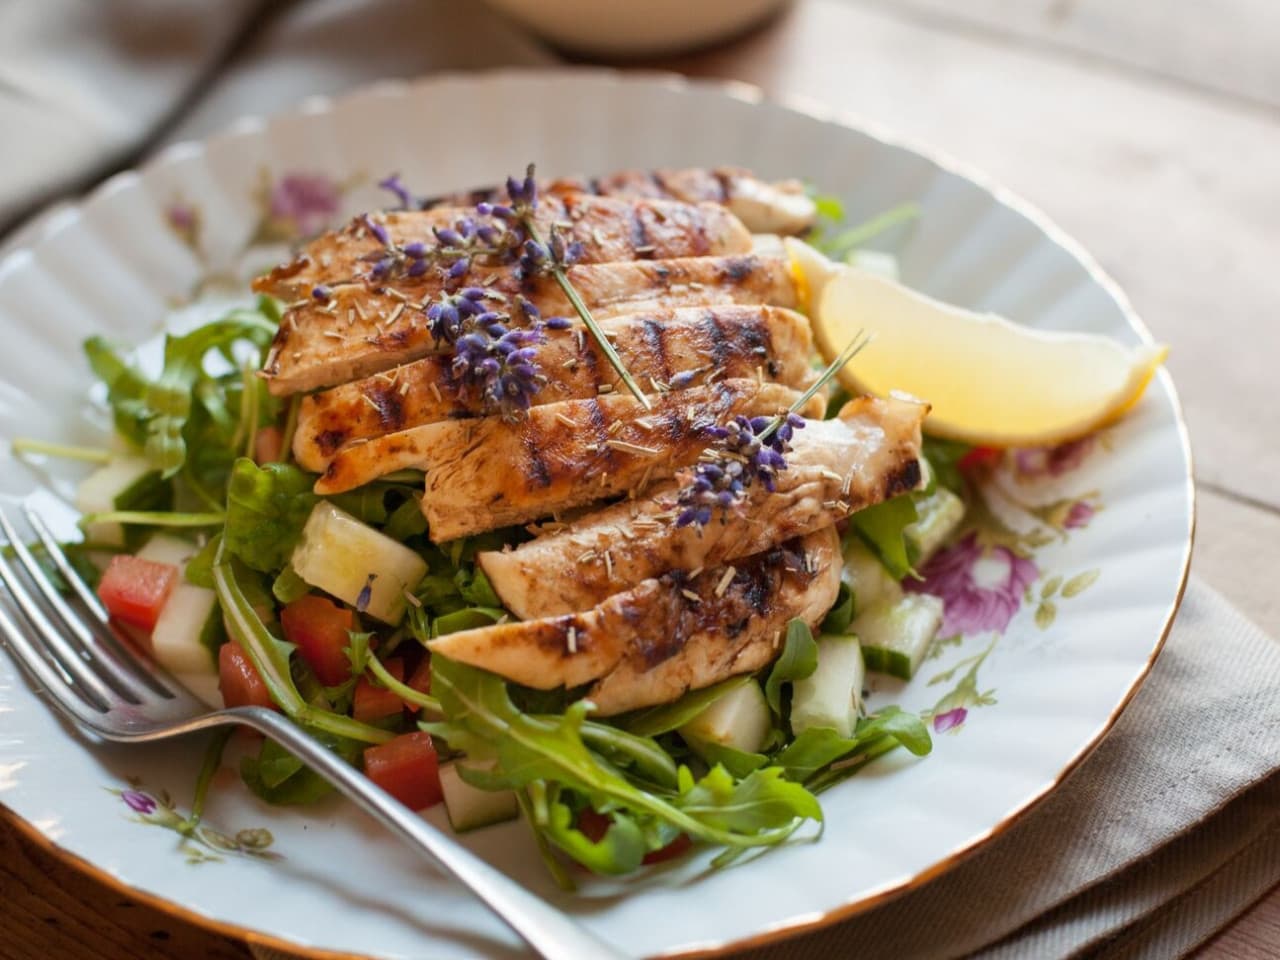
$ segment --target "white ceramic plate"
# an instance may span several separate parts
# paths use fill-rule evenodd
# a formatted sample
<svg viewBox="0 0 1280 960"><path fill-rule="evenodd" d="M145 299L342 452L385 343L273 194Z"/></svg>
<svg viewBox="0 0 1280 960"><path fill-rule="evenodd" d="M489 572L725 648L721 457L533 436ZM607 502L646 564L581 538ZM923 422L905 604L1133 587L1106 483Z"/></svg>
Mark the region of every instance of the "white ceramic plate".
<svg viewBox="0 0 1280 960"><path fill-rule="evenodd" d="M101 443L103 418L85 409L89 377L79 345L92 332L135 343L157 333L176 303L185 318L207 314L220 297L217 277L259 269L282 252L254 246L379 203L373 180L395 170L423 193L494 183L534 159L545 174L670 165L740 163L770 177L800 176L842 197L854 221L909 200L921 204L920 220L876 241L899 255L905 281L938 297L1044 328L1098 331L1132 343L1149 336L1114 286L1075 244L1010 195L881 133L764 101L753 89L569 71L456 76L372 88L267 121L252 120L204 143L172 147L142 170L117 176L51 223L33 245L0 263L0 433ZM1193 508L1188 449L1171 380L1162 371L1138 409L1096 441L1069 450L1008 456L988 485L983 527L930 568L927 584L947 599L948 633L965 630L907 686L882 684L871 701L935 710L936 751L923 762L894 757L824 796L828 827L821 843L790 846L711 875L699 856L621 883L587 882L575 897L554 891L521 824L470 834L466 843L609 939L643 956L714 950L842 916L923 879L990 837L1053 787L1108 729L1151 665L1177 606L1189 553ZM213 830L185 843L166 827L189 800L202 745L195 740L149 749L89 745L57 720L0 655L0 800L61 850L188 919L280 944L397 958L519 955L515 939L463 893L344 804L292 811L259 804L225 768L206 818ZM0 452L0 493L11 500L36 491L46 507L76 479L72 467L39 471L13 462Z"/></svg>

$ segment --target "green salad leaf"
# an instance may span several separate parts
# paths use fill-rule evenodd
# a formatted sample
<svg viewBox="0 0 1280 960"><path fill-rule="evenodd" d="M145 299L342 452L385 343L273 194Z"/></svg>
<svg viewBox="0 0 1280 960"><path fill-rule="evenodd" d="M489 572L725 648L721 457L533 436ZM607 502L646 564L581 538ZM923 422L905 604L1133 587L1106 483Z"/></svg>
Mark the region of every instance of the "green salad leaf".
<svg viewBox="0 0 1280 960"><path fill-rule="evenodd" d="M895 579L900 580L913 572L913 560L905 533L906 528L919 518L912 494L907 493L856 512L849 518L852 527Z"/></svg>
<svg viewBox="0 0 1280 960"><path fill-rule="evenodd" d="M266 464L260 467L246 457L235 461L228 488L224 540L228 550L252 569L266 573L278 571L285 567L311 511L319 499L311 490L314 478L297 467L280 463Z"/></svg>
<svg viewBox="0 0 1280 960"><path fill-rule="evenodd" d="M127 361L101 337L91 337L85 344L86 355L94 372L105 384L118 433L142 448L166 479L178 474L186 461L188 445L184 431L192 410L194 396L202 396L204 409L214 417L225 412L226 405L210 395L212 378L205 368L205 358L213 351L230 360L234 344L243 342L263 350L276 334L276 324L260 309L235 309L220 320L202 325L184 336L166 335L162 370L156 379L150 380ZM258 425L240 424L248 430ZM265 389L255 382L254 390Z"/></svg>
<svg viewBox="0 0 1280 960"><path fill-rule="evenodd" d="M810 629L802 620L795 619L788 622L783 650L768 674L765 685L765 695L771 710L779 717L783 715L782 692L783 686L808 677L813 674L818 662L818 647Z"/></svg>
<svg viewBox="0 0 1280 960"><path fill-rule="evenodd" d="M804 820L821 820L821 808L801 785L782 781L780 771L759 770L739 781L717 764L698 780L686 766L678 767L675 791L651 789L629 778L624 771L590 747L583 733L590 705L585 700L574 703L560 716L531 716L520 711L512 701L505 682L499 677L435 655L432 660L432 690L446 719L420 725L470 757L493 765L489 770L467 769L466 779L486 789L524 789L539 784L554 785L557 791L550 799L546 823L540 826L548 841L574 857L583 857L605 872L626 872L638 864L636 835L646 837L646 849L656 849L670 839L671 831L688 833L693 839L729 847L760 847L784 842ZM569 793L617 822L632 821L634 826L618 826L614 841L602 844L578 835L574 819L557 810Z"/></svg>

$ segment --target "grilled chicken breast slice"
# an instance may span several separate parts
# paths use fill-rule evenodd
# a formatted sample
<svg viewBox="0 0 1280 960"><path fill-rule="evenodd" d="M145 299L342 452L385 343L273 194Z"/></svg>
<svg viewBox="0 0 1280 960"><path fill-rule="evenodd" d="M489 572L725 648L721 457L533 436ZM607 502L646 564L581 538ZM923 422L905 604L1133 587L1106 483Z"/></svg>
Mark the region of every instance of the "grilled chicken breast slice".
<svg viewBox="0 0 1280 960"><path fill-rule="evenodd" d="M605 319L601 324L629 372L647 389L686 388L721 378L747 378L759 375L801 390L811 381L811 335L807 319L791 310L764 306L726 305L653 311ZM322 473L338 450L349 442L372 438L426 423L484 415L481 398L460 393L449 356L436 354L302 399L293 449L300 466ZM537 363L547 381L532 400L537 405L597 396L601 388L626 389L592 337L581 328L546 332L547 341L537 347Z"/></svg>
<svg viewBox="0 0 1280 960"><path fill-rule="evenodd" d="M481 551L476 559L506 608L523 620L587 610L607 597L674 569L692 570L720 566L837 522L855 511L915 488L920 480L921 425L928 405L903 400L863 397L847 403L836 420L810 421L794 435L786 469L778 474L775 493L755 484L740 503L718 515L704 528L675 526L678 491L691 479L687 468L643 497L602 508L571 523L551 525L551 530L506 552Z"/></svg>
<svg viewBox="0 0 1280 960"><path fill-rule="evenodd" d="M598 197L578 192L546 196L538 204L535 221L543 238L558 224L567 243L576 240L583 245L579 262L585 264L745 253L751 251L751 233L729 209L716 203L685 203L662 199ZM497 222L477 215L473 208L444 206L424 211L389 211L356 218L343 228L325 233L308 243L293 262L277 268L254 281L254 289L288 301L311 298L316 285L367 278L387 246L373 234L370 223L380 224L392 244L423 243L432 248L438 245L433 229L451 227L463 217L479 224Z"/></svg>
<svg viewBox="0 0 1280 960"><path fill-rule="evenodd" d="M687 202L712 202L726 205L754 233L800 234L809 229L816 220L816 207L800 181L794 179L772 182L761 180L744 168L719 167L713 169L699 168L622 171L596 178L568 177L542 182L539 189L543 196L570 193L588 193L606 196L666 198ZM441 202L453 204L473 204L482 200L504 200L505 190L481 190L444 197Z"/></svg>
<svg viewBox="0 0 1280 960"><path fill-rule="evenodd" d="M571 688L595 681L586 695L604 716L671 701L692 690L762 668L777 656L781 634L789 620L799 617L812 626L822 619L836 598L840 581L839 541L833 525L749 557L733 568L714 568L693 576L682 570L646 580L584 612L451 633L429 643L430 652L499 674L518 683L540 689Z"/></svg>
<svg viewBox="0 0 1280 960"><path fill-rule="evenodd" d="M373 288L364 283L335 284L326 302L294 303L287 309L263 369L271 393L282 396L319 389L377 373L437 351L424 311L424 302L439 296L443 287L436 276L414 283L401 282L399 287ZM598 319L632 313L709 304L767 304L791 308L798 298L787 262L782 256L742 255L580 265L569 269L570 281ZM498 309L510 298L522 293L546 316L577 316L555 279L545 277L522 282L511 268L473 267L471 281L489 290Z"/></svg>
<svg viewBox="0 0 1280 960"><path fill-rule="evenodd" d="M786 409L799 394L779 384L737 379L655 396L648 411L630 394L613 394L534 407L523 421L509 424L497 416L424 425L341 450L314 488L318 494L346 491L399 469L416 468L426 471L423 507L432 540L438 542L532 520L637 489L649 481L662 479L694 460L711 441L709 429L736 415L772 415ZM820 410L821 398L812 398L805 412Z"/></svg>

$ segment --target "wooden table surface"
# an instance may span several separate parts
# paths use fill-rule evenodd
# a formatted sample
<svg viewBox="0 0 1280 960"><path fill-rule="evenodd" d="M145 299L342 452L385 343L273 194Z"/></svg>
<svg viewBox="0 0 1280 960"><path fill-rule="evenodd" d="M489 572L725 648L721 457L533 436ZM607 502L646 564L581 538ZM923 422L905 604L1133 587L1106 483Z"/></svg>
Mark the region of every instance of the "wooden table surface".
<svg viewBox="0 0 1280 960"><path fill-rule="evenodd" d="M775 22L722 48L646 66L756 83L773 96L813 99L881 123L979 166L1035 203L1083 242L1122 285L1157 337L1173 345L1169 364L1183 396L1195 448L1200 510L1194 569L1271 633L1280 635L1280 593L1273 584L1280 556L1280 412L1268 380L1280 360L1280 268L1280 166L1280 5L1271 0L1124 0L845 0L806 0ZM166 916L90 879L21 837L2 812L0 832L0 957L4 960L98 960L102 958L246 960L245 947ZM1259 960L1280 956L1280 887L1203 948L1203 960Z"/></svg>

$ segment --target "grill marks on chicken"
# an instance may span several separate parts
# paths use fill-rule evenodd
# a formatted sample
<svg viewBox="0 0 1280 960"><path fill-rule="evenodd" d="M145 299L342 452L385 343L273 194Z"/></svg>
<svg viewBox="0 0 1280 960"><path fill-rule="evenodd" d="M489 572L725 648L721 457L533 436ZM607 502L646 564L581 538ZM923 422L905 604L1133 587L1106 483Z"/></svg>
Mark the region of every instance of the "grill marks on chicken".
<svg viewBox="0 0 1280 960"><path fill-rule="evenodd" d="M798 393L779 384L737 379L655 396L648 411L631 395L613 394L534 407L525 419L512 424L496 416L424 425L345 448L333 460L315 487L320 494L343 492L399 469L414 468L427 472L422 505L432 540L439 542L539 518L591 502L623 494L695 461L712 440L711 429L736 415L773 415L788 408ZM822 402L815 397L806 409L816 415Z"/></svg>
<svg viewBox="0 0 1280 960"><path fill-rule="evenodd" d="M840 578L839 541L833 526L771 547L729 568L712 568L693 576L681 570L646 580L584 612L499 625L451 634L430 642L431 652L493 672L538 690L593 684L586 695L604 716L669 701L729 677L758 670L776 657L781 633L789 619L800 618L813 627L836 600Z"/></svg>
<svg viewBox="0 0 1280 960"><path fill-rule="evenodd" d="M445 290L442 278L430 274L415 281L400 280L393 286L371 286L366 283L331 283L327 302L296 301L286 310L262 372L272 393L283 396L320 389L377 373L438 351L425 314L426 306ZM577 265L569 269L568 278L599 320L631 313L713 304L767 304L784 307L796 306L796 293L786 261L781 256L744 254ZM520 279L512 267L473 266L468 285L485 287L498 297L526 296L545 316L577 316L554 278Z"/></svg>
<svg viewBox="0 0 1280 960"><path fill-rule="evenodd" d="M566 242L577 241L582 244L581 264L597 264L644 259L653 260L698 256L718 256L749 252L753 241L747 228L727 208L715 203L679 203L663 199L599 197L582 194L554 194L541 200L534 219L543 238L549 235L553 226L560 228ZM424 211L393 211L351 221L345 228L324 234L307 244L292 263L281 266L255 281L254 289L288 301L310 298L315 285L366 277L373 263L387 248L370 230L371 221L381 225L392 244L436 244L433 228L446 229L462 218L491 223L493 218L476 217L472 208L443 206Z"/></svg>
<svg viewBox="0 0 1280 960"><path fill-rule="evenodd" d="M654 392L696 386L718 379L757 377L801 389L811 381L811 337L807 319L791 310L764 306L725 305L658 310L606 319L601 325L633 377ZM345 445L428 423L483 415L480 398L459 391L450 356L434 355L302 399L293 449L297 460L306 469L321 472ZM625 390L597 343L582 329L546 332L547 341L537 347L537 363L547 381L532 401L540 405Z"/></svg>
<svg viewBox="0 0 1280 960"><path fill-rule="evenodd" d="M903 400L860 398L847 404L835 420L810 421L793 438L787 469L779 472L775 494L755 484L740 503L716 515L705 528L675 526L677 492L689 479L686 470L637 499L605 507L568 524L553 524L551 530L507 552L484 551L476 558L506 608L524 620L589 609L612 595L675 569L693 570L719 566L767 549L770 545L830 526L855 511L915 488L920 480L921 425L928 406Z"/></svg>
<svg viewBox="0 0 1280 960"><path fill-rule="evenodd" d="M543 196L585 193L603 196L669 199L690 203L710 202L726 206L754 233L800 234L811 228L816 218L816 208L802 182L793 179L771 182L761 180L746 169L726 166L712 169L701 168L641 170L622 171L599 177L567 177L543 182L538 188ZM441 198L443 204L473 204L482 200L501 200L500 191L482 190Z"/></svg>

